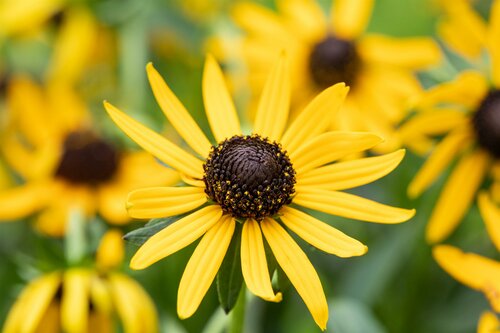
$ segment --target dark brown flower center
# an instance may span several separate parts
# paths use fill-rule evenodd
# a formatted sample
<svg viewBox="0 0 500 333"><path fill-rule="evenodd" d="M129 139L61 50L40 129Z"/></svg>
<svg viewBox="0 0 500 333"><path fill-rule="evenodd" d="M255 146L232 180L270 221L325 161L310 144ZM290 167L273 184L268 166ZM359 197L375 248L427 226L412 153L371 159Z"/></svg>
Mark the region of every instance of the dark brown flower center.
<svg viewBox="0 0 500 333"><path fill-rule="evenodd" d="M500 158L500 90L492 90L485 97L473 117L473 122L479 144L497 158Z"/></svg>
<svg viewBox="0 0 500 333"><path fill-rule="evenodd" d="M254 218L259 220L277 213L282 206L291 202L291 198L294 192L295 176L295 171L286 153L277 142L269 142L269 140L256 135L250 136L234 136L213 147L204 166L204 179L207 195L221 206L224 211L238 218Z"/></svg>
<svg viewBox="0 0 500 333"><path fill-rule="evenodd" d="M117 171L119 163L119 154L113 146L99 138L94 133L87 131L77 131L69 134L64 141L63 152L59 165L55 173L56 176L73 183L81 184L96 185L111 180Z"/></svg>
<svg viewBox="0 0 500 333"><path fill-rule="evenodd" d="M316 44L313 48L309 58L309 68L311 76L313 80L319 88L323 89L340 82L344 82L351 87L355 82L356 77L360 68L361 62L356 49L354 43L331 36L328 37Z"/></svg>

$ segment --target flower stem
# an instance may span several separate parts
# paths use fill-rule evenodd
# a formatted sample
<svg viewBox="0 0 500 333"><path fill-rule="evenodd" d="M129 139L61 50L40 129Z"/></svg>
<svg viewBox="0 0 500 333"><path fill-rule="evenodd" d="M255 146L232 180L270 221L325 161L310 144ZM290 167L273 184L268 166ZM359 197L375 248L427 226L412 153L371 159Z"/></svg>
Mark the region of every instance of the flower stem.
<svg viewBox="0 0 500 333"><path fill-rule="evenodd" d="M246 302L246 287L241 288L240 294L238 298L237 302L231 313L231 318L228 333L242 333L243 331L245 318Z"/></svg>

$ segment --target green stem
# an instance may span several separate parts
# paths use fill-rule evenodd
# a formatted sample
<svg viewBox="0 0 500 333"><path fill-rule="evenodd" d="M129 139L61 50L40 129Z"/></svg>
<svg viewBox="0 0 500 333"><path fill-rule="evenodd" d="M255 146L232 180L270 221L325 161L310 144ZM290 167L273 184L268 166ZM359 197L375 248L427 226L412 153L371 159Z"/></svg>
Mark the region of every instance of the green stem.
<svg viewBox="0 0 500 333"><path fill-rule="evenodd" d="M245 318L246 300L246 287L242 287L237 302L231 313L231 318L228 333L242 333L243 331Z"/></svg>

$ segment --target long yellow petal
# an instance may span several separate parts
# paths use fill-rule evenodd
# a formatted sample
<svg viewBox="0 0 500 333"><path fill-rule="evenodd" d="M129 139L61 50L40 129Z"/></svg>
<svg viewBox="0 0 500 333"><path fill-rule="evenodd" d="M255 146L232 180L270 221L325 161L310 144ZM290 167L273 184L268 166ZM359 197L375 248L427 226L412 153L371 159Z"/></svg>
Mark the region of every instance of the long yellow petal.
<svg viewBox="0 0 500 333"><path fill-rule="evenodd" d="M339 83L326 89L314 98L289 126L280 141L283 146L289 153L296 150L302 143L315 136L325 131L331 125L324 119L331 119L335 117L348 93L349 89L344 83Z"/></svg>
<svg viewBox="0 0 500 333"><path fill-rule="evenodd" d="M374 134L357 132L328 132L317 136L305 142L295 151L291 151L290 158L292 163L297 173L299 179L301 174L314 168L332 162L348 155L366 150L373 147L383 141L380 137Z"/></svg>
<svg viewBox="0 0 500 333"><path fill-rule="evenodd" d="M177 308L178 315L182 319L189 318L196 311L209 288L219 269L231 241L235 227L235 221L233 217L225 215L208 231L197 246L186 267L180 282L178 291Z"/></svg>
<svg viewBox="0 0 500 333"><path fill-rule="evenodd" d="M176 252L190 244L200 237L218 221L222 215L222 211L219 205L212 205L201 209L175 222L151 237L141 246L131 260L130 267L136 270L143 269L160 260Z"/></svg>
<svg viewBox="0 0 500 333"><path fill-rule="evenodd" d="M406 209L394 207L386 205L348 193L308 188L297 193L293 199L293 203L312 209L330 214L363 221L379 223L385 223L390 224L404 222L413 217L415 213L414 209Z"/></svg>
<svg viewBox="0 0 500 333"><path fill-rule="evenodd" d="M319 278L313 266L308 259L306 255L285 230L275 221L269 218L265 218L261 223L262 231L278 263L285 273L303 300L318 326L325 331L328 318L328 307L323 289Z"/></svg>
<svg viewBox="0 0 500 333"><path fill-rule="evenodd" d="M476 151L465 156L460 160L447 181L442 191L431 216L427 227L426 234L428 242L433 243L439 242L446 238L455 228L468 210L475 196L477 191L483 180L489 163L489 156L484 151Z"/></svg>
<svg viewBox="0 0 500 333"><path fill-rule="evenodd" d="M118 314L123 324L124 329L126 333L157 332L157 318L156 311L150 299L145 293L141 286L135 281L125 275L115 273L109 276L110 286L111 291Z"/></svg>
<svg viewBox="0 0 500 333"><path fill-rule="evenodd" d="M70 333L83 333L87 332L88 325L89 305L91 274L88 270L78 268L69 270L64 273L63 292L63 297L61 303L61 320L63 331Z"/></svg>
<svg viewBox="0 0 500 333"><path fill-rule="evenodd" d="M61 275L58 273L52 273L36 279L29 284L22 292L11 309L5 321L3 329L3 333L33 332L37 329L44 315L51 303L56 293L61 281Z"/></svg>
<svg viewBox="0 0 500 333"><path fill-rule="evenodd" d="M154 68L152 63L150 63L146 66L149 81L155 97L163 112L184 140L199 154L206 159L212 146L205 135L199 127L196 122L168 86L156 69Z"/></svg>
<svg viewBox="0 0 500 333"><path fill-rule="evenodd" d="M500 44L498 41L500 34L500 1L494 1L490 10L490 24L488 34L488 44L490 52L491 62L491 67L492 79L494 86L498 89L500 89Z"/></svg>
<svg viewBox="0 0 500 333"><path fill-rule="evenodd" d="M500 312L500 262L472 253L465 253L455 247L447 245L438 245L433 248L433 255L435 259L443 269L455 279L469 287L483 292L488 298L493 308L496 312Z"/></svg>
<svg viewBox="0 0 500 333"><path fill-rule="evenodd" d="M389 154L336 163L308 171L298 177L296 187L297 192L300 192L299 188L308 187L330 190L342 190L356 187L370 183L386 175L396 168L404 157L405 153L404 149L399 150Z"/></svg>
<svg viewBox="0 0 500 333"><path fill-rule="evenodd" d="M409 185L408 190L408 195L413 198L418 196L430 186L434 181L438 177L454 158L461 149L463 149L465 143L467 142L471 135L469 131L459 129L451 133L442 140L413 179Z"/></svg>
<svg viewBox="0 0 500 333"><path fill-rule="evenodd" d="M438 44L433 39L421 37L407 38L397 38L380 35L370 35L362 38L358 44L358 49L361 57L366 61L370 63L375 63L383 65L403 67L411 69L419 69L438 64L442 57Z"/></svg>
<svg viewBox="0 0 500 333"><path fill-rule="evenodd" d="M281 53L278 61L268 78L264 87L258 106L254 128L254 133L258 134L264 137L268 137L272 141L279 141L286 125L288 117L290 102L290 94L291 90L288 63L285 54Z"/></svg>
<svg viewBox="0 0 500 333"><path fill-rule="evenodd" d="M282 208L280 218L284 225L295 233L300 237L313 246L325 252L344 258L363 255L369 250L366 246L357 240L348 236L337 229L299 210L289 207Z"/></svg>
<svg viewBox="0 0 500 333"><path fill-rule="evenodd" d="M333 30L336 36L346 39L354 39L363 33L370 19L374 2L373 0L335 0L333 5L331 14Z"/></svg>
<svg viewBox="0 0 500 333"><path fill-rule="evenodd" d="M41 209L47 205L48 201L52 199L53 190L49 183L28 183L15 188L5 190L0 192L0 221L6 221L18 219L26 217Z"/></svg>
<svg viewBox="0 0 500 333"><path fill-rule="evenodd" d="M281 14L286 17L289 23L297 28L296 32L302 36L305 41L316 41L323 37L327 28L327 24L324 13L318 3L314 0L277 0L277 6Z"/></svg>
<svg viewBox="0 0 500 333"><path fill-rule="evenodd" d="M60 0L48 0L46 1L30 0L28 1L6 1L0 3L0 29L2 33L7 35L27 32L39 27L41 25L48 20L63 7L64 2Z"/></svg>
<svg viewBox="0 0 500 333"><path fill-rule="evenodd" d="M275 295L272 287L265 253L263 240L260 228L258 222L253 219L247 219L243 226L241 242L241 266L244 279L247 286L251 292L265 300L275 302L281 301L282 297L281 292Z"/></svg>
<svg viewBox="0 0 500 333"><path fill-rule="evenodd" d="M495 205L486 192L479 193L478 205L479 203L480 212L485 224L486 228L491 239L496 248L500 251L500 209Z"/></svg>
<svg viewBox="0 0 500 333"><path fill-rule="evenodd" d="M241 134L241 131L238 116L234 104L227 88L224 76L216 60L209 54L206 59L204 70L202 83L203 89L203 98L207 117L215 139L220 142L235 135Z"/></svg>
<svg viewBox="0 0 500 333"><path fill-rule="evenodd" d="M479 321L478 324L477 333L500 333L500 322L496 314L492 312L484 312L481 316Z"/></svg>
<svg viewBox="0 0 500 333"><path fill-rule="evenodd" d="M106 110L114 122L133 140L144 149L171 167L194 178L202 179L203 174L203 162L191 155L167 139L131 118L119 110L108 102L103 102Z"/></svg>
<svg viewBox="0 0 500 333"><path fill-rule="evenodd" d="M174 216L190 211L202 205L207 202L207 196L204 191L204 188L194 187L189 186L187 187L157 187L134 190L128 196L126 204L129 215L134 218L145 219Z"/></svg>

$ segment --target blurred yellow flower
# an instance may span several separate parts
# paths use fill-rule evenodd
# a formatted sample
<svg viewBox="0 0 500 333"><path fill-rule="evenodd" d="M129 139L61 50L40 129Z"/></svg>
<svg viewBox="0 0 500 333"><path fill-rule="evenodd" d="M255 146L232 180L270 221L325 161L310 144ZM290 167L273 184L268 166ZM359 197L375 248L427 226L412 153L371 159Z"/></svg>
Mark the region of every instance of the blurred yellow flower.
<svg viewBox="0 0 500 333"><path fill-rule="evenodd" d="M431 154L409 186L408 192L411 197L417 197L432 184L454 159L459 159L444 187L430 219L427 231L427 240L432 243L442 241L454 230L468 210L479 188L491 174L496 174L499 179L500 135L500 50L498 41L500 37L500 1L497 0L492 4L489 27L480 19L464 1L457 1L457 11L449 9L453 13L446 22L462 28L457 33L467 30L471 33L481 30L481 40L489 55L489 63L485 66L487 73L469 70L463 72L453 81L441 84L427 91L416 106L418 112L401 127L400 133L406 145L420 153L432 150ZM476 54L470 49L460 49L457 45L451 44L467 56ZM435 138L443 135L445 137L433 148ZM445 35L445 40L451 43L450 36ZM500 191L497 185L495 191ZM467 36L464 32L461 36Z"/></svg>
<svg viewBox="0 0 500 333"><path fill-rule="evenodd" d="M478 324L478 328L477 332L480 333L500 333L500 321L498 317L498 316L491 312L486 312L482 314Z"/></svg>
<svg viewBox="0 0 500 333"><path fill-rule="evenodd" d="M20 219L36 212L41 212L36 218L36 228L49 235L60 236L65 232L69 214L72 209L80 210L85 216L93 216L97 210L109 223L122 224L129 221L125 207L126 194L133 189L148 186L175 184L179 179L177 173L161 165L152 158L143 152L135 153L120 151L116 146L97 135L85 106L74 90L65 84L48 84L45 90L24 76L12 79L7 98L7 106L10 118L1 149L7 162L24 180L25 184L0 192L0 220L6 221Z"/></svg>
<svg viewBox="0 0 500 333"><path fill-rule="evenodd" d="M45 333L55 333L62 332L75 333L90 332L108 333L116 332L118 328L117 321L121 324L125 332L158 332L158 323L156 311L154 304L142 287L133 279L122 273L112 270L113 266L106 270L95 270L91 268L73 268L44 275L30 282L21 293L9 313L3 328L4 333L36 332ZM99 249L100 253L112 251L114 247L103 249L108 245L105 237ZM99 263L103 256L97 258L97 266L103 267L107 263Z"/></svg>
<svg viewBox="0 0 500 333"><path fill-rule="evenodd" d="M429 38L396 38L364 32L371 16L374 0L333 0L330 17L326 19L322 10L314 0L277 0L278 14L255 3L243 3L236 5L233 15L235 21L243 30L245 35L241 47L241 55L248 67L248 80L256 97L264 86L266 70L276 59L280 51L285 50L290 57L292 73L292 110L301 110L305 104L321 91L338 82L343 82L350 87L351 91L339 113L330 113L325 119L332 122L332 128L336 130L357 130L374 132L385 139L384 143L374 148L379 151L390 151L400 146L394 128L405 116L409 100L421 92L420 84L414 75L415 70L423 69L438 63L441 57L439 47Z"/></svg>
<svg viewBox="0 0 500 333"><path fill-rule="evenodd" d="M325 132L328 126L323 120L325 116L339 110L348 90L342 82L325 90L309 103L301 114L287 126L290 98L290 78L284 54L270 74L261 97L252 134L244 135L221 70L216 61L210 55L205 62L202 86L205 109L211 129L217 143L213 145L151 64L147 66L148 77L155 96L162 110L174 127L192 149L192 153L179 147L136 121L105 101L105 108L116 124L131 138L146 150L181 173L184 180L190 187L152 187L131 192L127 202L129 214L137 218L156 218L189 213L148 239L133 257L131 263L132 269L143 269L181 249L202 237L186 267L179 286L177 309L180 318L188 318L195 312L218 272L234 233L236 223L242 223L241 252L241 267L246 286L256 295L268 301L281 301L281 294L273 291L265 254L263 237L267 241L277 261L305 303L319 327L325 330L328 317L327 302L317 273L305 254L284 228L289 229L318 249L341 257L362 256L367 250L365 245L289 204L296 205L344 217L366 221L391 224L406 221L414 215L414 211L388 206L341 191L371 182L391 172L403 158L404 151L400 150L387 155L330 164L348 155L369 149L381 142L380 137L371 133L349 132Z"/></svg>

